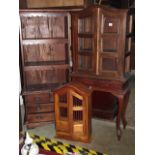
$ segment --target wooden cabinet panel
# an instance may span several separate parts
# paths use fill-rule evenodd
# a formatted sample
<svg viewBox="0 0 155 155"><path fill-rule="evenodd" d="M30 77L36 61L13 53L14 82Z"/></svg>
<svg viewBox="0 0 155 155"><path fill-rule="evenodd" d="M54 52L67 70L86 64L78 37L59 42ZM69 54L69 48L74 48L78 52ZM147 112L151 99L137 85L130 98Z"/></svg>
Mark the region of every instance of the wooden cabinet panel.
<svg viewBox="0 0 155 155"><path fill-rule="evenodd" d="M104 71L109 71L107 70L111 71L109 70L113 71L116 71L117 69L117 62L115 58L105 58L103 57L101 61L102 61L102 68L101 66L103 72Z"/></svg>
<svg viewBox="0 0 155 155"><path fill-rule="evenodd" d="M63 132L70 132L70 124L68 122L62 121L58 121L56 125L57 130Z"/></svg>
<svg viewBox="0 0 155 155"><path fill-rule="evenodd" d="M118 31L118 21L120 21L114 18L107 17L105 18L104 29L104 33L117 33Z"/></svg>
<svg viewBox="0 0 155 155"><path fill-rule="evenodd" d="M60 14L53 14L55 15L47 14L42 14L42 16L39 15L41 14L36 13L36 16L32 16L28 14L21 15L21 30L23 39L29 39L46 38L65 38L67 34L67 28L65 24L66 24L67 17L65 16L60 16Z"/></svg>
<svg viewBox="0 0 155 155"><path fill-rule="evenodd" d="M102 40L101 47L102 51L105 52L116 52L117 51L118 43L117 36L113 35L115 36L111 35L104 35Z"/></svg>
<svg viewBox="0 0 155 155"><path fill-rule="evenodd" d="M28 114L27 118L28 122L34 123L41 122L49 122L54 121L54 113L41 113L39 114Z"/></svg>
<svg viewBox="0 0 155 155"><path fill-rule="evenodd" d="M53 112L54 110L54 104L50 104L52 103L48 104L38 104L34 105L34 103L32 107L32 104L30 107L28 104L27 109L27 110L29 114L31 113L35 113L48 112Z"/></svg>
<svg viewBox="0 0 155 155"><path fill-rule="evenodd" d="M56 64L58 63L63 64L68 63L67 60L68 60L67 49L67 45L63 43L59 42L61 43L54 42L56 43L50 42L49 43L41 44L35 44L31 45L31 44L23 46L24 52L24 59L25 65L29 66L41 63L39 64L46 64L44 63L51 64Z"/></svg>
<svg viewBox="0 0 155 155"><path fill-rule="evenodd" d="M70 53L69 48L69 35L68 37L69 29L69 12L66 10L50 9L29 9L25 10L20 10L20 32L21 54L22 65L23 79L23 92L25 100L26 121L27 127L33 127L43 124L40 122L52 122L54 119L54 108L52 92L54 89L69 81L69 64L70 60L69 57Z"/></svg>
<svg viewBox="0 0 155 155"><path fill-rule="evenodd" d="M50 94L48 93L44 94L43 92L42 94L38 94L28 95L25 96L26 103L31 105L32 104L38 104L36 103L41 104L45 104L50 102Z"/></svg>
<svg viewBox="0 0 155 155"><path fill-rule="evenodd" d="M58 83L62 84L66 82L67 74L67 73L66 69L59 69L52 67L51 66L48 70L48 68L42 69L38 69L32 68L34 69L25 72L26 82L27 85L31 85L44 84L50 84L54 83L52 84Z"/></svg>

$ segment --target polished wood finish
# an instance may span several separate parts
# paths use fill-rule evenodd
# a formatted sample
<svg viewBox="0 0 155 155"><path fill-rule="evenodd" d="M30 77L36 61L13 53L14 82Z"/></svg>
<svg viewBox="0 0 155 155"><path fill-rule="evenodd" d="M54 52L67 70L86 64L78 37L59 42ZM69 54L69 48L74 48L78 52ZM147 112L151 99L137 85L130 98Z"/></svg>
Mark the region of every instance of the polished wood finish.
<svg viewBox="0 0 155 155"><path fill-rule="evenodd" d="M89 142L91 137L91 88L88 88L78 83L70 83L66 85L63 85L65 86L59 88L54 91L55 105L56 126L56 136L59 138L65 138L73 140L76 140L84 142Z"/></svg>
<svg viewBox="0 0 155 155"><path fill-rule="evenodd" d="M73 82L78 82L90 87L95 91L103 91L111 94L118 98L118 109L116 122L117 136L119 140L121 136L121 131L120 124L122 119L124 129L127 123L125 117L125 112L127 107L128 97L130 92L129 83L131 79L130 64L130 41L128 41L126 36L130 33L132 24L128 21L128 10L124 9L115 9L98 6L92 6L80 11L72 12L72 44L73 66L73 73L71 74Z"/></svg>
<svg viewBox="0 0 155 155"><path fill-rule="evenodd" d="M123 80L125 78L129 76L130 70L131 69L126 66L130 66L129 61L125 61L127 56L129 55L130 49L131 44L129 39L126 46L126 34L130 31L131 27L127 28L127 10L116 9L106 8L107 7L92 6L81 11L73 12L72 15L72 40L73 62L74 62L73 69L75 73L78 72L85 74L89 73L89 75L96 76L96 75L101 78L106 79L104 78L111 79L119 79ZM130 47L125 47L128 45Z"/></svg>
<svg viewBox="0 0 155 155"><path fill-rule="evenodd" d="M69 62L69 54L70 56L69 49L69 13L65 10L61 10L33 9L27 10L20 10L20 33L21 55L22 62L23 88L23 93L25 104L26 111L25 120L27 127L34 127L40 125L54 121L54 103L53 99L52 94L53 89L66 83L69 81L69 69L70 71Z"/></svg>

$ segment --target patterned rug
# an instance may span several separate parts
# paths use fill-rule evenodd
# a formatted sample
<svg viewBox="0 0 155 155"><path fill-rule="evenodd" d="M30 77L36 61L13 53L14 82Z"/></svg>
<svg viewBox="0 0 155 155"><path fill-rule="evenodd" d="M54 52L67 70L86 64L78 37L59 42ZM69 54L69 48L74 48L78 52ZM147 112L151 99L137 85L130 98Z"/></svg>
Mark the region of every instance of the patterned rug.
<svg viewBox="0 0 155 155"><path fill-rule="evenodd" d="M108 154L97 152L93 150L88 149L78 146L73 145L71 144L63 143L59 141L57 141L50 139L46 138L43 136L38 136L31 133L30 134L30 135L33 139L36 144L41 148L45 150L52 151L53 151L60 154L65 155L108 155Z"/></svg>

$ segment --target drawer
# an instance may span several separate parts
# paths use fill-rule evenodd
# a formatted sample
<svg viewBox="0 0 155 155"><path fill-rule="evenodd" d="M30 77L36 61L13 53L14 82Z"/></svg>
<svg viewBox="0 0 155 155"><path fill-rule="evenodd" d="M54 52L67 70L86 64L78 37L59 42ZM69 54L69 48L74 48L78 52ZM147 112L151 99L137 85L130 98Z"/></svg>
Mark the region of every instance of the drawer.
<svg viewBox="0 0 155 155"><path fill-rule="evenodd" d="M54 104L40 104L32 106L27 106L27 111L28 113L32 113L45 112L50 112L54 111Z"/></svg>
<svg viewBox="0 0 155 155"><path fill-rule="evenodd" d="M42 122L47 122L54 121L54 112L50 112L52 113L48 113L34 114L30 114L27 116L27 120L29 123Z"/></svg>
<svg viewBox="0 0 155 155"><path fill-rule="evenodd" d="M117 33L118 31L118 20L116 19L110 18L106 18L104 26L104 32L107 33Z"/></svg>
<svg viewBox="0 0 155 155"><path fill-rule="evenodd" d="M39 104L46 104L52 102L53 102L53 95L52 95L49 93L43 93L39 94L34 94L26 95L25 98L27 104L36 104L34 103Z"/></svg>

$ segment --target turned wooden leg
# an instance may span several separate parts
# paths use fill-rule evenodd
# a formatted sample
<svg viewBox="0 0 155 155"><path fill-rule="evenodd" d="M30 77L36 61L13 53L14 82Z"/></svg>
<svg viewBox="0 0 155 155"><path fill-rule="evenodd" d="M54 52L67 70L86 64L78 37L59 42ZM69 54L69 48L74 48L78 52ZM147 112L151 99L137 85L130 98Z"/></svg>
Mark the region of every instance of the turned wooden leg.
<svg viewBox="0 0 155 155"><path fill-rule="evenodd" d="M118 96L118 112L116 122L116 128L117 136L118 140L120 140L122 132L121 130L120 123L121 123L122 111L124 100L124 96L120 95L122 96Z"/></svg>
<svg viewBox="0 0 155 155"><path fill-rule="evenodd" d="M130 90L128 91L127 92L125 95L124 103L123 104L122 117L122 121L124 129L126 128L127 123L126 118L126 114L125 116L126 112L126 111L129 99L130 94Z"/></svg>

